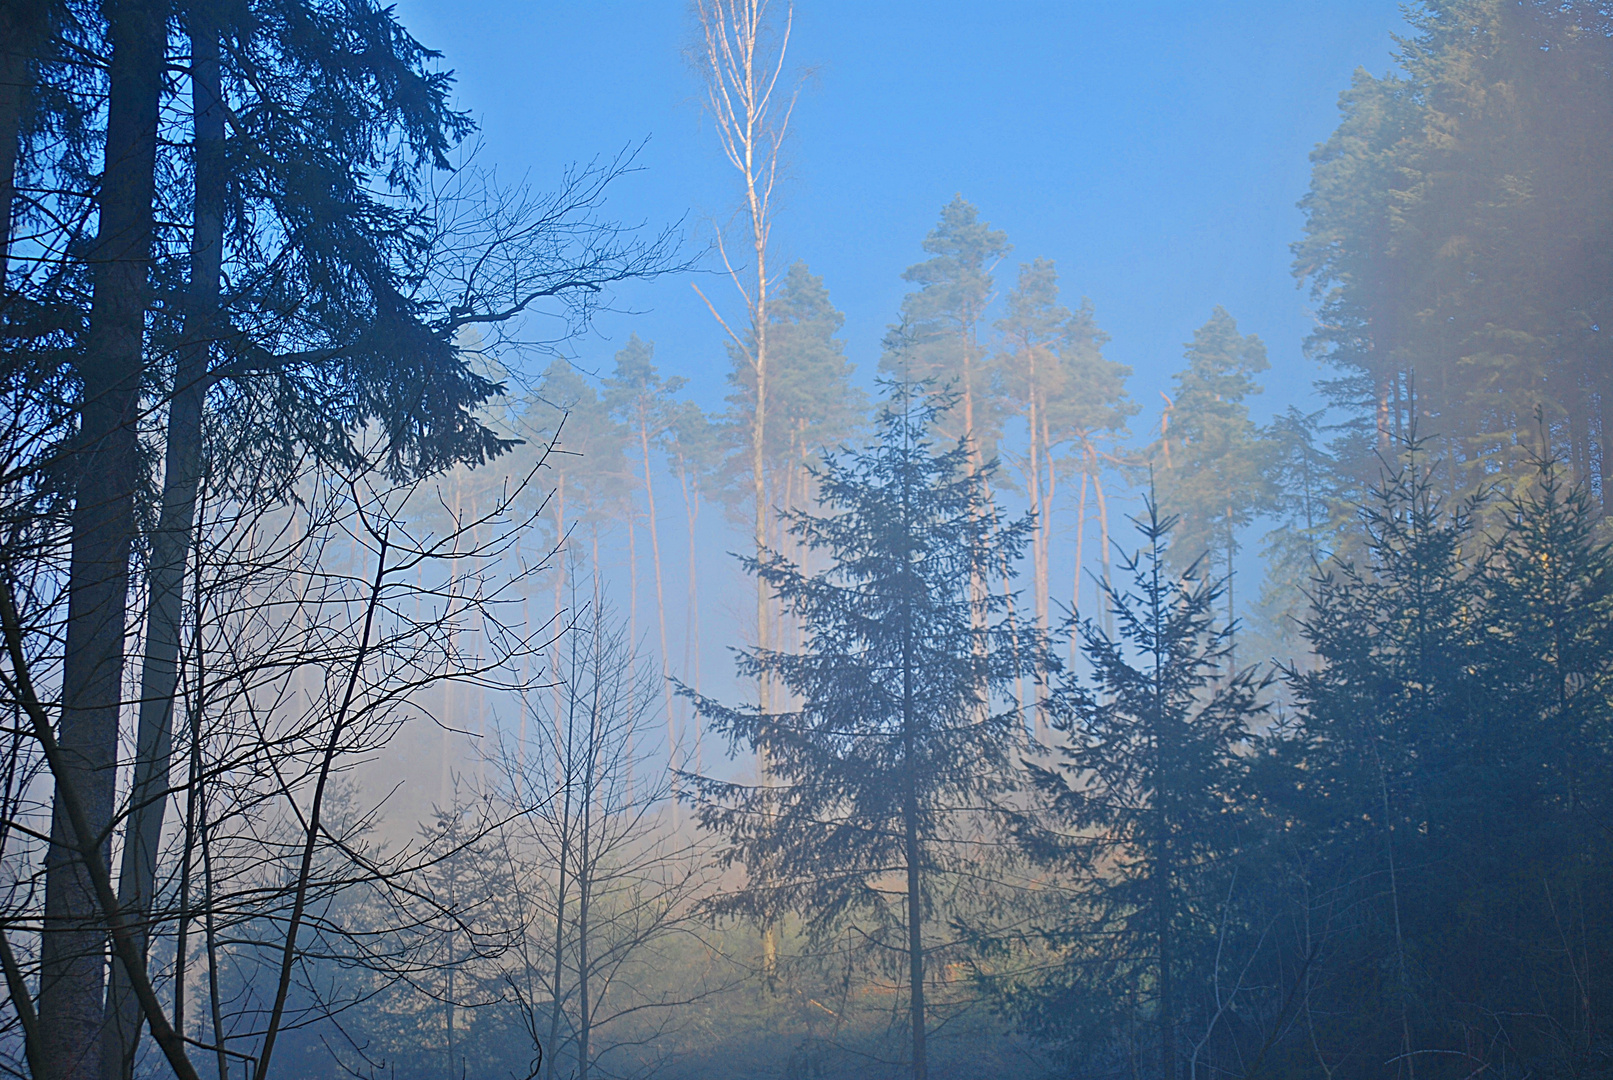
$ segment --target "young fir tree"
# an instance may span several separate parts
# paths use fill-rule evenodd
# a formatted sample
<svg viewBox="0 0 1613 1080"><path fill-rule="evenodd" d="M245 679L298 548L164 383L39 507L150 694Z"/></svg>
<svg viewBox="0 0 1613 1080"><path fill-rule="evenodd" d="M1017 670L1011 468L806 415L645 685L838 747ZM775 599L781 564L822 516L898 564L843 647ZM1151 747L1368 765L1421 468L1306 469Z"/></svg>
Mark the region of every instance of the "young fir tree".
<svg viewBox="0 0 1613 1080"><path fill-rule="evenodd" d="M769 921L793 910L820 941L853 922L880 945L875 955L900 957L908 985L912 1075L927 1074L926 988L936 902L947 881L980 865L968 829L980 821L986 798L1004 786L1018 735L1016 711L993 711L993 693L1044 662L1045 650L1006 621L1007 596L970 590L971 580L997 581L1028 541L1030 520L1006 522L986 492L987 473L973 466L967 439L939 451L930 436L951 401L907 384L892 384L867 449L828 455L817 476L823 513L790 512L789 530L805 550L822 556L828 566L812 574L776 552L748 562L802 624L804 641L798 653L756 649L739 655L742 674L772 676L801 702L794 711L767 712L696 698L700 712L732 745L766 755L768 781L757 785L694 777L701 822L727 839L724 862L747 870L747 886L712 903L714 912Z"/></svg>
<svg viewBox="0 0 1613 1080"><path fill-rule="evenodd" d="M1060 963L1040 979L1010 991L1009 1003L1029 1031L1102 1057L1124 1039L1130 1012L1150 1013L1157 1036L1154 1076L1176 1080L1183 1060L1183 1036L1194 985L1208 977L1202 947L1217 940L1216 920L1239 846L1238 823L1248 805L1242 750L1248 739L1250 721L1262 714L1261 683L1250 669L1224 678L1232 631L1215 617L1222 586L1200 576L1203 559L1175 572L1169 550L1175 518L1163 517L1151 498L1144 515L1134 520L1145 546L1121 565L1132 580L1129 591L1105 590L1119 633L1111 638L1090 618L1078 628L1091 669L1090 684L1067 682L1053 698L1054 726L1069 736L1050 764L1027 763L1035 788L1049 798L1044 820L1025 819L1019 832L1030 854L1051 867L1074 873L1078 884L1068 915L1047 932Z"/></svg>

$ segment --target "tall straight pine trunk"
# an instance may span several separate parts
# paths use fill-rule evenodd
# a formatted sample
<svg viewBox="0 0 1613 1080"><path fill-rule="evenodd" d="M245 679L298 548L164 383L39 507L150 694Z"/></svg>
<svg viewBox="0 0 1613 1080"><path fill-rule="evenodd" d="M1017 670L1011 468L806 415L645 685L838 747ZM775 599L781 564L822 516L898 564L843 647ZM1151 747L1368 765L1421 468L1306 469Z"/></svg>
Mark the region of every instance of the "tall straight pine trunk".
<svg viewBox="0 0 1613 1080"><path fill-rule="evenodd" d="M669 667L670 667L666 619L666 607L661 550L659 540L657 513L651 467L651 456L648 435L648 419L641 408L639 419L644 484L652 551L658 622L662 683L667 730L669 768L676 769L677 734Z"/></svg>
<svg viewBox="0 0 1613 1080"><path fill-rule="evenodd" d="M184 332L170 399L162 500L158 528L152 539L148 610L130 814L122 856L119 889L119 906L136 920L143 952L155 886L156 861L166 809L181 636L183 586L187 553L192 546L202 455L202 415L207 386L211 342L215 339L221 274L225 188L224 124L218 31L207 4L199 4L190 13L195 160L194 224L191 247L191 278ZM128 1080L132 1077L140 1024L139 1008L125 970L111 966L101 1071L105 1080Z"/></svg>
<svg viewBox="0 0 1613 1080"><path fill-rule="evenodd" d="M64 801L55 799L46 867L44 932L42 936L39 1017L52 1080L99 1080L106 924L78 849L99 845L98 859L108 860L113 816L131 549L135 530L136 436L153 231L154 175L167 20L167 6L154 0L107 0L104 6L111 45L107 131L97 236L89 254L93 284L90 324L81 370L82 402L80 424L70 460L75 499L72 517L60 740L66 781L77 791L94 837L75 837Z"/></svg>

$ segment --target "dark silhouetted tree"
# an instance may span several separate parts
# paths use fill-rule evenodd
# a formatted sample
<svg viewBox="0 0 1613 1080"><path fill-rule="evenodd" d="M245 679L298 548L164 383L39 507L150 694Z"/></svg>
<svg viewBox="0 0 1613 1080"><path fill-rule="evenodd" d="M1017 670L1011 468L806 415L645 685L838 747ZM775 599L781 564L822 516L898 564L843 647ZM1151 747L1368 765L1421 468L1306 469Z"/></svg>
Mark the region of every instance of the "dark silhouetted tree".
<svg viewBox="0 0 1613 1080"><path fill-rule="evenodd" d="M930 440L944 409L926 391L892 384L867 449L829 454L817 475L823 512L787 514L790 531L803 548L828 564L812 574L775 552L747 565L764 578L803 627L804 640L798 653L754 649L739 656L742 674L769 674L802 703L787 713L730 707L699 697L701 715L734 746L763 753L771 768L765 784L694 778L701 822L727 839L726 862L746 869L748 885L711 903L715 912L769 921L793 910L820 938L855 920L906 967L913 1076L927 1074L926 1037L927 923L947 879L978 867L968 836L991 795L1007 781L1018 729L1018 712L993 710L993 694L1042 661L1043 651L1004 618L1008 597L989 595L984 619L970 581L997 579L1026 545L1031 521L1006 522L986 492L987 474L975 468L967 439L938 451Z"/></svg>

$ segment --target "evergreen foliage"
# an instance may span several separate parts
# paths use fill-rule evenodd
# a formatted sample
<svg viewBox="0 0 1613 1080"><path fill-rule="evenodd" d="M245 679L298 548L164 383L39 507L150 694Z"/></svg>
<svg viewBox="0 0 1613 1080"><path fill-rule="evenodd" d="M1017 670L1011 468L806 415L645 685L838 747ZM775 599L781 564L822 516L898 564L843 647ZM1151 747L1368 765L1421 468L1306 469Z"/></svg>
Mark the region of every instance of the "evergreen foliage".
<svg viewBox="0 0 1613 1080"><path fill-rule="evenodd" d="M1121 564L1131 581L1129 590L1105 589L1118 631L1112 638L1091 618L1077 627L1092 673L1088 681L1068 680L1050 700L1054 728L1067 736L1046 761L1028 760L1030 782L1048 799L1044 814L1021 817L1018 835L1034 858L1073 876L1070 909L1042 932L1054 955L1042 977L1009 989L1006 1002L1029 1030L1098 1060L1143 1060L1148 1074L1174 1078L1188 1054L1189 1029L1203 1025L1202 987L1217 977L1215 949L1230 914L1224 901L1234 880L1250 804L1244 759L1253 723L1263 714L1262 683L1250 668L1228 675L1232 629L1216 619L1222 585L1202 577L1203 559L1172 570L1173 517L1163 517L1151 498L1143 515L1133 520L1144 546ZM1135 1027L1152 1026L1156 1037L1142 1042Z"/></svg>
<svg viewBox="0 0 1613 1080"><path fill-rule="evenodd" d="M1076 530L1085 537L1088 484L1096 480L1101 504L1105 505L1101 477L1121 461L1116 444L1125 433L1127 419L1139 410L1124 388L1131 368L1104 358L1102 350L1109 336L1097 327L1091 302L1085 299L1074 313L1060 303L1057 274L1053 262L1040 258L1021 266L1016 286L1005 299L1006 314L995 324L1004 344L994 361L1001 400L1023 417L1027 436L1024 452L1003 451L1017 467L1037 521L1033 550L1037 627L1047 631L1052 604L1049 587L1058 483L1061 475L1075 474L1081 481ZM1078 539L1075 573L1077 592L1081 583L1084 546ZM1100 558L1107 567L1107 530L1100 545Z"/></svg>
<svg viewBox="0 0 1613 1080"><path fill-rule="evenodd" d="M1613 121L1613 46L1605 4L1533 0L1430 0L1407 10L1414 32L1399 40L1398 70L1379 79L1359 70L1340 100L1340 126L1313 154L1305 238L1294 245L1294 273L1311 283L1321 322L1309 345L1339 372L1328 388L1362 437L1342 464L1363 494L1376 468L1372 457L1410 436L1413 420L1451 466L1444 479L1452 492L1470 493L1499 476L1524 480L1535 445L1534 409L1545 407L1549 448L1611 508L1608 406L1610 391L1604 345L1613 277L1613 161L1603 133Z"/></svg>
<svg viewBox="0 0 1613 1080"><path fill-rule="evenodd" d="M1613 867L1601 803L1609 776L1607 679L1613 667L1612 555L1596 537L1596 504L1557 461L1537 461L1531 484L1498 503L1506 524L1492 537L1478 533L1471 502L1447 506L1421 447L1412 446L1408 463L1388 475L1360 516L1366 547L1360 559L1332 566L1316 584L1305 632L1317 654L1317 669L1289 673L1295 714L1269 738L1260 784L1299 861L1318 961L1310 998L1316 1062L1338 1077L1381 1075L1382 1062L1419 1058L1418 1075L1457 1076L1482 1067L1501 1075L1600 1075L1608 1063L1589 1026L1610 989L1581 959L1606 948L1610 911L1585 884Z"/></svg>
<svg viewBox="0 0 1613 1080"><path fill-rule="evenodd" d="M942 208L939 221L921 245L930 258L907 268L902 277L919 288L903 297L900 322L887 336L879 370L888 378L905 381L933 380L954 387L962 405L944 418L942 430L949 438L969 437L974 441L977 465L994 454L1001 422L991 386L986 347L980 338L994 289L993 268L1011 249L1006 233L980 220L978 209L958 195Z"/></svg>
<svg viewBox="0 0 1613 1080"><path fill-rule="evenodd" d="M1218 306L1186 347L1187 366L1174 377L1175 389L1155 457L1160 504L1181 523L1172 548L1174 564L1180 570L1210 552L1230 576L1239 530L1270 504L1274 492L1270 479L1269 448L1251 417L1246 399L1262 391L1254 377L1269 368L1264 344L1254 335L1241 335L1232 316Z"/></svg>
<svg viewBox="0 0 1613 1080"><path fill-rule="evenodd" d="M993 693L1046 662L1038 642L1005 621L1006 597L972 591L970 580L997 580L1028 539L1029 520L1005 521L985 490L987 474L973 467L967 439L937 450L931 433L949 402L910 384L891 384L868 448L828 455L817 476L824 513L791 512L787 526L803 547L827 560L827 568L811 574L776 552L746 564L765 579L804 629L800 652L748 650L738 656L742 675L770 674L801 702L798 708L768 713L697 698L700 713L734 748L755 751L768 763L767 781L752 784L695 777L700 822L726 839L723 863L745 868L746 886L711 902L713 912L765 921L793 911L819 941L854 922L885 957L899 957L907 968L914 1074L924 1072L927 930L948 879L969 872L977 858L970 840L990 797L1009 780L1012 749L1021 741L1017 710L996 708Z"/></svg>

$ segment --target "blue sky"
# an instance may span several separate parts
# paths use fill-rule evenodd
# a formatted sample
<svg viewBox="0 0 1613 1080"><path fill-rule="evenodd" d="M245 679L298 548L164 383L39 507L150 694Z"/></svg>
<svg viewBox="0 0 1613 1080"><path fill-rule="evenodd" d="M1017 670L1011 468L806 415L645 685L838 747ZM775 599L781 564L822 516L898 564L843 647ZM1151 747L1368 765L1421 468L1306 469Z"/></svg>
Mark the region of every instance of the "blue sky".
<svg viewBox="0 0 1613 1080"><path fill-rule="evenodd" d="M1133 427L1147 428L1190 334L1219 302L1267 342L1273 365L1260 413L1305 397L1318 369L1301 355L1309 299L1289 274L1288 246L1300 233L1309 151L1335 126L1337 97L1358 65L1381 74L1404 24L1394 0L1179 3L877 2L802 0L797 7L791 66L811 70L797 110L774 258L807 260L845 314L848 352L868 379L905 288L899 274L920 257L919 243L945 201L959 191L1016 245L998 283L1011 284L1016 262L1043 255L1057 261L1067 298L1089 295L1112 341L1107 354L1136 368L1132 391L1145 407ZM515 0L401 0L400 16L458 75L458 102L482 123L483 163L543 187L565 166L647 139L640 172L621 183L609 206L612 216L653 226L685 218L694 251L735 205L736 188L701 109L699 79L682 51L692 40L693 14L677 0L532 3ZM709 405L721 399L726 361L720 331L684 277L625 290L616 302L633 313L606 314L574 349L582 366L602 370L631 330L655 341L663 368L690 378L692 393Z"/></svg>

